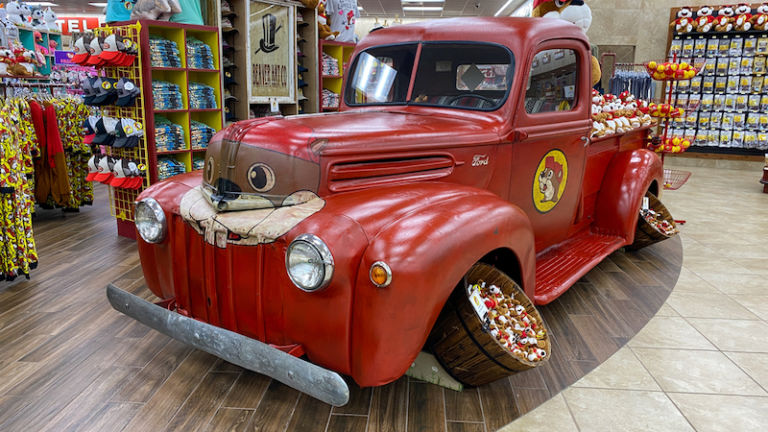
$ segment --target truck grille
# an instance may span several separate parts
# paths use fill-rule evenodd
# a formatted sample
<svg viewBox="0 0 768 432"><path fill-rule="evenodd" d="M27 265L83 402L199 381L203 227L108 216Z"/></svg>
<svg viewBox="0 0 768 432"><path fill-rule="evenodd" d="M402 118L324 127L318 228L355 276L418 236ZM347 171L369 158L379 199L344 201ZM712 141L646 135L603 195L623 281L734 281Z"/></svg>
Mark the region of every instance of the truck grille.
<svg viewBox="0 0 768 432"><path fill-rule="evenodd" d="M172 245L174 288L179 311L199 320L264 341L264 326L262 316L261 295L264 255L264 245L241 247L230 245L223 249L205 242L204 238L178 216L172 218ZM248 266L236 265L243 262L248 262Z"/></svg>

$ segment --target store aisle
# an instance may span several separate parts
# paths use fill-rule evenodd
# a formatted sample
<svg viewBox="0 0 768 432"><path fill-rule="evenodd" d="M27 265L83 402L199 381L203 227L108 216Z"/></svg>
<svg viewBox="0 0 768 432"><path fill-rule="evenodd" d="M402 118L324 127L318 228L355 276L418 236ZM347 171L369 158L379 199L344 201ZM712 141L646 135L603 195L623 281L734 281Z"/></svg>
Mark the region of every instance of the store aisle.
<svg viewBox="0 0 768 432"><path fill-rule="evenodd" d="M755 431L768 429L768 245L768 195L761 193L762 162L668 159L666 167L691 171L691 180L679 190L665 192L662 200L676 218L688 220L682 231L684 250L683 268L675 289L657 315L623 348L585 377L535 410L504 428L503 432L526 431L694 431L703 432L732 430Z"/></svg>

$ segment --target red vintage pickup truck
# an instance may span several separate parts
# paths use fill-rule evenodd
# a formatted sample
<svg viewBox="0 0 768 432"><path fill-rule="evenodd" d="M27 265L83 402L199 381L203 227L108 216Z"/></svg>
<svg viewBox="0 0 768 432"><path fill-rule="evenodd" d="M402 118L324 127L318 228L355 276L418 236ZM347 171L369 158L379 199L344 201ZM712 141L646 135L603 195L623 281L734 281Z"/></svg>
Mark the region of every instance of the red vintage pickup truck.
<svg viewBox="0 0 768 432"><path fill-rule="evenodd" d="M374 31L360 42L352 56L338 113L252 119L240 122L218 133L208 147L204 171L174 177L147 189L139 196L135 213L139 251L147 285L162 301L156 306L110 285L108 295L115 308L168 334L248 368L262 372L334 405L345 404L349 390L339 374L348 375L361 386L381 386L402 376L420 352L448 298L474 263L489 263L511 277L538 306L553 301L611 252L633 243L643 196L661 192L662 166L658 156L645 149L648 127L591 141L590 47L582 30L562 20L519 18L461 18L411 24Z"/></svg>

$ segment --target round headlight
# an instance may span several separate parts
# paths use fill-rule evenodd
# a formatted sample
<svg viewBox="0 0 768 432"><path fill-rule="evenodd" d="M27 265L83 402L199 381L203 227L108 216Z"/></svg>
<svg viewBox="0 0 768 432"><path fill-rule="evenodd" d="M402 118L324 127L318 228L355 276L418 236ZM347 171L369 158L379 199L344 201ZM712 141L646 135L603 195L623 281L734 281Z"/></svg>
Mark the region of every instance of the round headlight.
<svg viewBox="0 0 768 432"><path fill-rule="evenodd" d="M161 243L165 237L166 231L166 219L163 209L157 201L151 198L146 198L136 204L134 219L136 227L143 240L149 243Z"/></svg>
<svg viewBox="0 0 768 432"><path fill-rule="evenodd" d="M289 246L286 255L286 269L291 280L300 289L309 292L318 290L328 285L333 274L334 265L333 258L328 248L322 240L313 234L301 234Z"/></svg>

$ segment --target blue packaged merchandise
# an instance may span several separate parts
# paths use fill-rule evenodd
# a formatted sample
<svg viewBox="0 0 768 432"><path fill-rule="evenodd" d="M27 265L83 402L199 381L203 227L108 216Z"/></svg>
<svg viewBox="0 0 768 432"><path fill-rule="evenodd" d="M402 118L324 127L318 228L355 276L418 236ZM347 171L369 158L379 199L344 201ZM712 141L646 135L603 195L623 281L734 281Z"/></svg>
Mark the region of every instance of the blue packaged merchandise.
<svg viewBox="0 0 768 432"><path fill-rule="evenodd" d="M211 140L216 131L213 128L203 123L192 120L191 123L190 133L191 137L191 145L192 149L200 149L207 148L208 144Z"/></svg>
<svg viewBox="0 0 768 432"><path fill-rule="evenodd" d="M162 110L183 109L183 100L181 91L179 86L176 84L164 81L152 81L153 105L156 110Z"/></svg>
<svg viewBox="0 0 768 432"><path fill-rule="evenodd" d="M176 175L185 173L186 169L185 164L171 157L165 156L167 157L158 157L158 171L157 175L159 180L164 180Z"/></svg>
<svg viewBox="0 0 768 432"><path fill-rule="evenodd" d="M187 67L191 69L215 69L214 61L214 57L210 46L196 38L188 36L186 40L187 58Z"/></svg>
<svg viewBox="0 0 768 432"><path fill-rule="evenodd" d="M201 157L197 156L193 158L192 165L192 169L193 171L198 170L202 170L204 167L205 162L203 157Z"/></svg>
<svg viewBox="0 0 768 432"><path fill-rule="evenodd" d="M204 84L193 82L189 82L189 101L191 109L213 109L217 108L216 97L213 87L208 86Z"/></svg>
<svg viewBox="0 0 768 432"><path fill-rule="evenodd" d="M179 68L183 67L181 61L179 50L176 42L166 39L156 35L150 35L149 46L150 50L151 64L152 67L160 67Z"/></svg>
<svg viewBox="0 0 768 432"><path fill-rule="evenodd" d="M173 151L186 149L184 130L181 126L172 122L166 118L161 116L155 116L155 143L156 151L163 152Z"/></svg>

